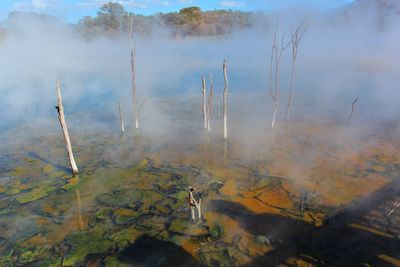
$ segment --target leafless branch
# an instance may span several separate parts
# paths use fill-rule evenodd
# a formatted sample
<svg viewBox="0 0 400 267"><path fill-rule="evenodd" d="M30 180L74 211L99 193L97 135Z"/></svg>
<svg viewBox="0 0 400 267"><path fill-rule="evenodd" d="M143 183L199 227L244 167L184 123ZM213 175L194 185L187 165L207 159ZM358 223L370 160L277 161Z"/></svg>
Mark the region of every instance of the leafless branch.
<svg viewBox="0 0 400 267"><path fill-rule="evenodd" d="M351 112L347 120L347 123L350 123L352 117L355 110L355 105L357 102L359 98L357 96L352 103L352 107Z"/></svg>

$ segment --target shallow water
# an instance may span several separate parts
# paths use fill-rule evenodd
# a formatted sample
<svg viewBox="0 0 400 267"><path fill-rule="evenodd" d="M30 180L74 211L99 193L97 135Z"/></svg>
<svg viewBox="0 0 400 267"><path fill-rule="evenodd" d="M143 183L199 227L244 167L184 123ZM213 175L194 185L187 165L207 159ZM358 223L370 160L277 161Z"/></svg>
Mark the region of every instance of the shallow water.
<svg viewBox="0 0 400 267"><path fill-rule="evenodd" d="M72 115L69 122L74 151L80 174L73 178L69 169L62 137L57 121L52 121L41 127L31 125L1 133L0 183L0 266L28 265L33 266L182 266L209 265L216 266L247 265L271 266L278 265L299 266L303 264L341 266L399 264L400 215L396 210L388 217L386 211L394 205L400 191L398 178L400 163L399 145L392 140L393 129L388 126L377 134L371 127L298 121L272 131L251 122L245 127L240 120L231 122L232 131L227 143L221 137L217 113L212 133L206 134L197 124L197 113L190 112L192 105L181 103L168 115L174 118L168 131L155 132L144 123L144 130L136 134L131 128L123 135L119 134L115 115L104 114L101 125L87 123L77 124L79 115ZM195 196L202 199L202 221L191 222L187 190L188 185L195 187Z"/></svg>

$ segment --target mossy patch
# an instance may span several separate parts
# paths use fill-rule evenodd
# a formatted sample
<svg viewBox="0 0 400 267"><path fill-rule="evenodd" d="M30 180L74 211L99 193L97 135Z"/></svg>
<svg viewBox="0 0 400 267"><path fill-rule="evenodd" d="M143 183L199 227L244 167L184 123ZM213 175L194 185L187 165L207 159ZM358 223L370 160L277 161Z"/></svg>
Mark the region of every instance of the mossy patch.
<svg viewBox="0 0 400 267"><path fill-rule="evenodd" d="M84 261L88 255L93 254L100 254L104 253L109 249L112 244L111 240L103 237L105 233L104 229L92 229L91 231L87 231L83 232L75 233L68 236L66 241L72 248L68 254L64 257L62 266L74 266Z"/></svg>
<svg viewBox="0 0 400 267"><path fill-rule="evenodd" d="M125 224L131 222L135 220L139 214L139 213L130 209L122 208L120 208L114 212L114 220L116 224Z"/></svg>
<svg viewBox="0 0 400 267"><path fill-rule="evenodd" d="M47 196L50 193L56 190L57 189L53 186L45 185L41 185L31 190L30 192L20 195L16 198L18 202L22 204L34 201L42 198Z"/></svg>
<svg viewBox="0 0 400 267"><path fill-rule="evenodd" d="M200 225L194 224L188 221L180 219L176 219L171 223L169 227L169 231L185 235L197 236L206 234L208 233L207 229L206 229Z"/></svg>

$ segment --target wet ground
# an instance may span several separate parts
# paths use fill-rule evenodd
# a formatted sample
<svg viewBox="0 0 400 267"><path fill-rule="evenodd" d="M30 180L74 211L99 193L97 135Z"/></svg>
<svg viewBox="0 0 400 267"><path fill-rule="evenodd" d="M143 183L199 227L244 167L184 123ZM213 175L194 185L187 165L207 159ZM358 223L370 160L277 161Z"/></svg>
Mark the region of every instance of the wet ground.
<svg viewBox="0 0 400 267"><path fill-rule="evenodd" d="M60 128L56 120L41 127L29 125L0 134L0 266L289 266L400 266L400 208L396 208L400 199L400 143L397 143L395 126L387 125L375 128L317 121L293 122L273 130L252 125L244 131L240 120L231 123L231 133L227 143L221 138L217 112L212 133L205 133L193 114L187 113L183 104L173 115L182 119L173 123L168 133L146 132L135 133L129 126L124 136L119 133L115 116L105 119L107 127L79 127L73 117L69 120L72 143L80 174L74 177L70 173ZM202 199L202 221L191 222L187 186L195 187L195 197Z"/></svg>

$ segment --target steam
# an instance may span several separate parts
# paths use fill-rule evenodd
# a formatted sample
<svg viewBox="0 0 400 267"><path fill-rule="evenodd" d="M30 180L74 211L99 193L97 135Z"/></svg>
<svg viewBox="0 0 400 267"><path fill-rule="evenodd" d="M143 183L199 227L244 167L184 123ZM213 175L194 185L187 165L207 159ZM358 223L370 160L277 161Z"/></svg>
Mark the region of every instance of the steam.
<svg viewBox="0 0 400 267"><path fill-rule="evenodd" d="M165 36L169 35L155 33L149 37L136 36L137 52L137 83L139 103L147 98L152 99L143 110L143 116L153 121L147 125L159 124L168 129L168 120L176 119L163 114L155 100L161 97L169 97L186 102L200 99L201 76L213 73L216 95L220 95L223 87L221 63L225 57L230 63L230 75L232 95L252 104L239 110L240 103L233 102L230 106L233 113L230 119L236 121L235 115L244 117L252 125L260 125L260 119L271 116L272 110L267 88L270 45L276 16L280 18L280 31L290 38L290 33L304 17L308 25L308 30L299 48L296 91L293 101L293 119L324 118L344 121L350 111L353 99L359 95L358 109L354 115L354 121L372 121L393 120L399 117L398 92L398 72L400 68L398 47L400 32L397 26L398 17L387 17L383 25L378 18L380 14L370 11L367 17L354 15L339 15L340 11L285 10L279 14L255 14L251 28L218 38L193 38L177 40ZM126 116L130 116L131 104L129 46L127 38L114 39L100 38L88 41L82 37L70 26L56 19L41 19L34 15L20 14L7 21L7 34L0 44L0 109L1 115L0 129L14 127L27 120L54 120L55 82L58 78L61 82L67 113L90 114L93 122L102 123L102 116L108 114L118 117L117 102L119 98ZM290 78L290 56L288 52L283 58L280 81L282 96L281 111L286 104ZM199 107L194 104L193 114L201 113ZM278 117L278 124L283 122L281 113Z"/></svg>

